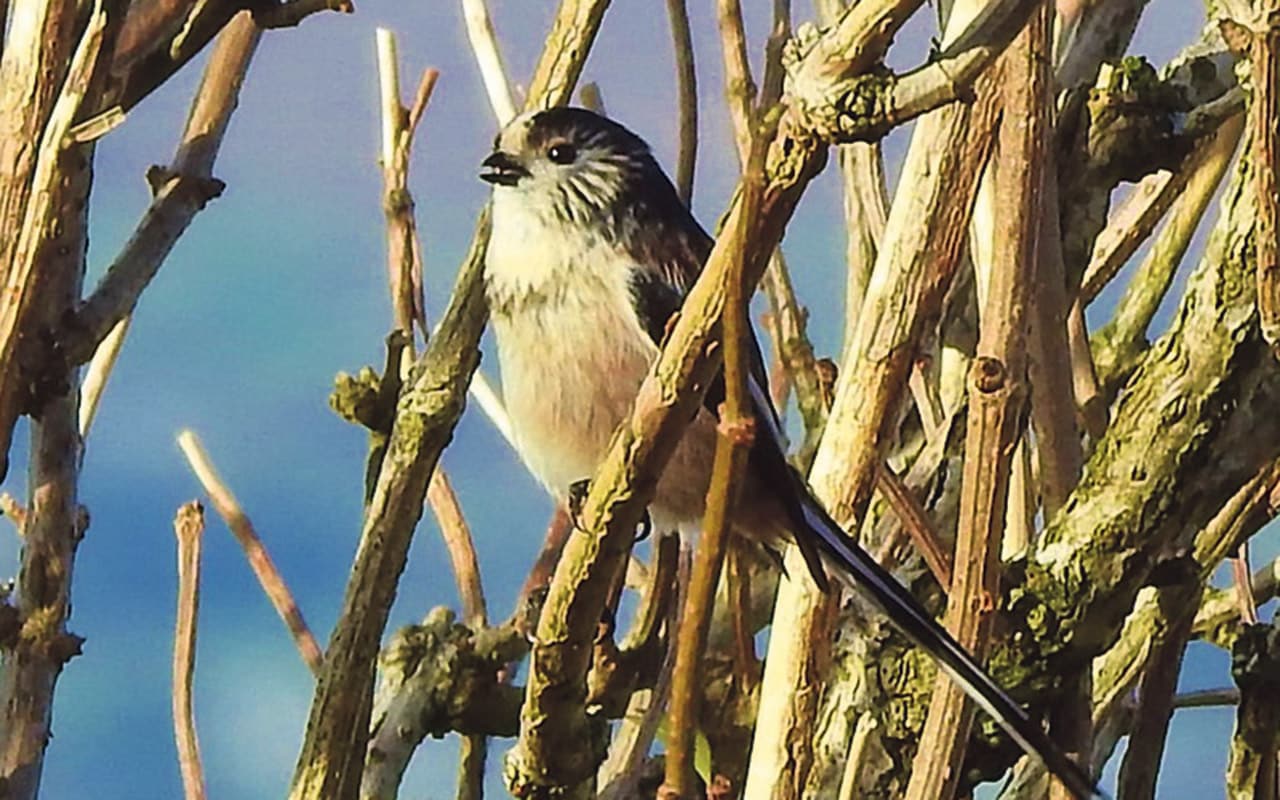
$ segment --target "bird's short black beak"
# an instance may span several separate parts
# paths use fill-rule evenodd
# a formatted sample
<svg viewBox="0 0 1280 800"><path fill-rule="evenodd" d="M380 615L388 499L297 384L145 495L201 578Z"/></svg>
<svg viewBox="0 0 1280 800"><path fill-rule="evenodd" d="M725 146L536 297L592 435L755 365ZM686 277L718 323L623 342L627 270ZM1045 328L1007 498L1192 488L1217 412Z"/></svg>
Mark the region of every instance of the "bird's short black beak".
<svg viewBox="0 0 1280 800"><path fill-rule="evenodd" d="M528 176L529 172L517 161L513 157L502 151L495 151L482 162L483 169L479 177L485 181L493 184L505 186L514 186L523 178Z"/></svg>

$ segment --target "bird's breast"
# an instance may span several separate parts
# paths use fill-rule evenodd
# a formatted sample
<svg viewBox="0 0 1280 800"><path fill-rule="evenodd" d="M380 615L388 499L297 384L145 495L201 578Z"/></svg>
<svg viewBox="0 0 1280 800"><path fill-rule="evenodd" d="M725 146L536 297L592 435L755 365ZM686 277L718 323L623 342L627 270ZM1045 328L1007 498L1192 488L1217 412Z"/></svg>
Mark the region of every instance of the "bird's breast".
<svg viewBox="0 0 1280 800"><path fill-rule="evenodd" d="M525 237L519 250L489 249L486 281L499 357L503 392L520 455L534 474L555 496L563 498L572 482L591 477L602 458L615 428L630 411L636 393L657 351L636 318L630 295L627 264L611 263L620 257L601 247L564 248L560 243L539 242L537 237Z"/></svg>

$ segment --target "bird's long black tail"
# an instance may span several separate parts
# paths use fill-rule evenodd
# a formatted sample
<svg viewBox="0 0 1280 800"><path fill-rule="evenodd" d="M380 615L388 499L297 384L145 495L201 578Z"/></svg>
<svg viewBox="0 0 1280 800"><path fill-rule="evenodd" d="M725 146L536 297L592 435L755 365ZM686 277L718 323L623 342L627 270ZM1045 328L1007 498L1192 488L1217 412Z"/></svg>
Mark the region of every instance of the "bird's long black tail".
<svg viewBox="0 0 1280 800"><path fill-rule="evenodd" d="M1037 759L1078 798L1104 797L1087 772L1070 759L1027 714L917 601L865 551L848 537L815 499L808 497L801 502L806 525L827 559L839 568L843 578L877 605L902 632L931 655L950 678L1028 754Z"/></svg>

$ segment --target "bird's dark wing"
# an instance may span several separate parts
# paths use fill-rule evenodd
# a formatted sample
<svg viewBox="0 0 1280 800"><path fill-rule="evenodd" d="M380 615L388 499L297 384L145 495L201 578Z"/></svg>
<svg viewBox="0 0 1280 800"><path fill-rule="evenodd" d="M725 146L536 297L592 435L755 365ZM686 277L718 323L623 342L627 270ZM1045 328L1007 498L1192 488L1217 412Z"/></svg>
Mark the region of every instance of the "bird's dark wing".
<svg viewBox="0 0 1280 800"><path fill-rule="evenodd" d="M661 346L669 320L680 308L685 295L700 271L713 245L711 238L686 214L686 225L672 228L684 233L655 242L642 263L654 266L633 274L631 288L637 315L655 343ZM794 531L801 531L806 525L803 500L809 493L802 478L785 458L786 439L768 390L768 374L754 330L748 325L748 385L752 410L757 421L755 438L748 459L748 468L770 489L776 491ZM795 541L816 584L826 592L829 582L818 550L809 537L797 536ZM721 368L710 382L703 401L705 407L717 416L725 397L724 373Z"/></svg>
<svg viewBox="0 0 1280 800"><path fill-rule="evenodd" d="M757 423L756 435L749 459L749 468L782 502L792 525L793 537L817 583L825 589L828 581L823 564L824 557L852 587L879 607L899 630L930 654L947 674L1027 753L1040 760L1078 798L1100 796L1087 772L1075 764L1024 711L902 585L893 578L833 520L785 458L785 438L767 390L767 374L754 333L748 347L750 359L749 388ZM632 288L636 311L655 343L661 345L669 318L676 312L711 251L711 240L682 206L677 209L664 207L652 230L666 235L642 237L635 261L642 269L633 277ZM709 387L703 404L715 414L725 395L722 371Z"/></svg>

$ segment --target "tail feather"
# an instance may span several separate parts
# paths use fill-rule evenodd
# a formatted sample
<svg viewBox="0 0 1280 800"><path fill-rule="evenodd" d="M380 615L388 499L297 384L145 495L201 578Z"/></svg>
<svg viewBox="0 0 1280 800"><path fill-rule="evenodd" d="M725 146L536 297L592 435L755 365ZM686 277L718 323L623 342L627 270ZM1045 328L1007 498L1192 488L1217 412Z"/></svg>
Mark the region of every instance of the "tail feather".
<svg viewBox="0 0 1280 800"><path fill-rule="evenodd" d="M891 576L865 551L849 538L815 500L803 503L805 522L823 551L839 569L845 580L875 603L908 638L931 654L948 676L1029 755L1037 759L1075 795L1081 798L1105 797L1085 770L1070 759L1048 736L1040 725L1029 717L1023 708L1008 695L942 626L927 613L907 590Z"/></svg>

